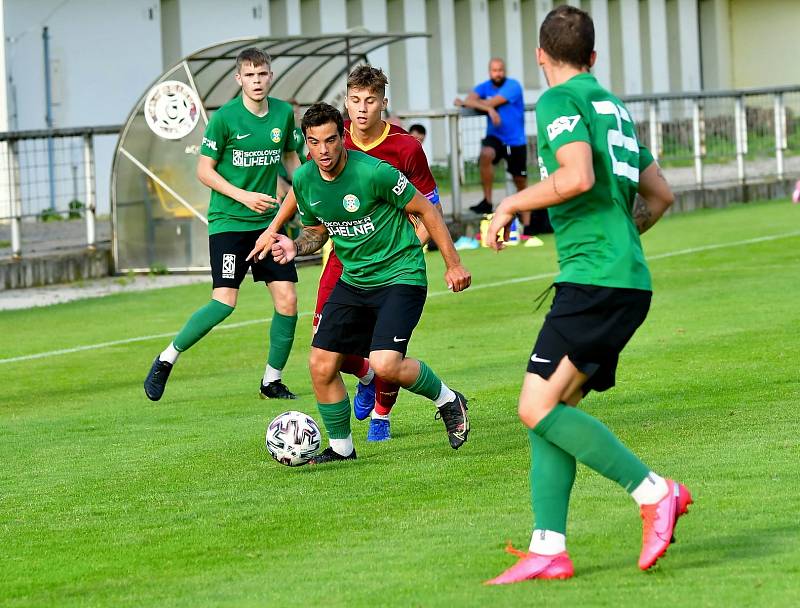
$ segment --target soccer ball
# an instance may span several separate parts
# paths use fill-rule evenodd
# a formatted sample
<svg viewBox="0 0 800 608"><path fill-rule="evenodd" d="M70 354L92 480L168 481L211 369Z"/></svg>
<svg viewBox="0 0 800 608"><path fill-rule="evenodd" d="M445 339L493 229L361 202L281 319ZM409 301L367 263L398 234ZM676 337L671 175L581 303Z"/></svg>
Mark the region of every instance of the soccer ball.
<svg viewBox="0 0 800 608"><path fill-rule="evenodd" d="M321 432L313 418L306 414L298 411L288 411L279 415L271 421L267 428L266 435L266 447L273 458L280 463L287 466L299 466L307 463L316 453L319 449L321 441Z"/></svg>

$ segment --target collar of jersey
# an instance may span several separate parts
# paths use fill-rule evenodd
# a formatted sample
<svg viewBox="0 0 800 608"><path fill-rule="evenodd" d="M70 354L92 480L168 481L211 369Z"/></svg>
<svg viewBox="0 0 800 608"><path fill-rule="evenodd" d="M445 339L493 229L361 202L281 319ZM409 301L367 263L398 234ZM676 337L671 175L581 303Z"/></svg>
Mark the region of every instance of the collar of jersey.
<svg viewBox="0 0 800 608"><path fill-rule="evenodd" d="M385 128L383 132L375 141L368 145L364 146L356 140L354 136L352 123L351 122L350 130L351 140L358 149L366 152L376 147L382 143L388 136L389 132L391 126L389 122L385 122Z"/></svg>

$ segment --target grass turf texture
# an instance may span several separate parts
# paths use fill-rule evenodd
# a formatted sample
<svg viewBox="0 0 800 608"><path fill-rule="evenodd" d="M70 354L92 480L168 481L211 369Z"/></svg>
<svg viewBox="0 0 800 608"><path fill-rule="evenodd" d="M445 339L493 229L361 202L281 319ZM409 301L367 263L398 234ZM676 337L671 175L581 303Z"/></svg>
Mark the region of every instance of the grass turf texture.
<svg viewBox="0 0 800 608"><path fill-rule="evenodd" d="M311 317L303 316L284 380L300 397L294 402L261 401L256 396L267 348L268 327L263 323L213 332L179 360L161 403L147 401L140 386L154 356L168 341L160 338L42 359L0 364L0 603L4 606L412 606L627 605L685 603L692 606L793 605L800 601L798 418L797 340L800 323L800 235L661 258L674 251L797 231L800 208L782 201L669 217L644 238L656 289L651 315L622 356L617 388L585 399L583 407L604 421L656 471L687 483L697 501L677 529L678 542L651 573L636 569L641 528L635 504L619 487L581 466L572 499L567 543L576 566L576 578L565 582L529 582L495 589L480 585L515 561L502 551L507 538L524 550L530 535L527 438L516 416L516 400L527 357L547 306L534 313L533 301L550 281L543 279L431 297L409 349L469 398L473 431L467 444L454 453L430 403L404 391L393 418L393 441L383 444L366 444L366 423L353 422L358 461L315 468L284 468L270 459L263 443L266 422L285 409L301 409L319 420L306 369ZM208 296L208 286L187 286L0 314L1 358L174 331ZM552 238L544 248L464 252L463 259L474 275L474 286L555 271ZM225 324L267 318L271 313L263 286L245 283L239 308ZM319 268L300 270L300 311L311 311ZM431 293L444 291L440 258L428 254Z"/></svg>

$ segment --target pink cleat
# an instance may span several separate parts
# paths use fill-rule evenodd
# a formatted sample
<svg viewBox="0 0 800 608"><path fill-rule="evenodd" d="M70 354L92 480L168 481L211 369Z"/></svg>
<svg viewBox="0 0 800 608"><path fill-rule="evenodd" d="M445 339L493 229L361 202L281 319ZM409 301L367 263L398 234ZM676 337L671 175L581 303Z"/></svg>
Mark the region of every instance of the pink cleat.
<svg viewBox="0 0 800 608"><path fill-rule="evenodd" d="M524 552L514 549L509 542L506 551L521 558L517 563L495 578L485 582L486 585L496 585L513 583L531 579L564 579L571 578L574 573L573 564L566 551L553 555L543 555L530 552Z"/></svg>
<svg viewBox="0 0 800 608"><path fill-rule="evenodd" d="M678 518L688 512L688 505L693 503L691 495L686 487L676 481L667 479L668 493L661 501L652 505L642 505L640 509L643 525L643 535L642 548L638 564L641 570L646 570L655 564L658 559L665 553L670 544L675 540L673 534Z"/></svg>

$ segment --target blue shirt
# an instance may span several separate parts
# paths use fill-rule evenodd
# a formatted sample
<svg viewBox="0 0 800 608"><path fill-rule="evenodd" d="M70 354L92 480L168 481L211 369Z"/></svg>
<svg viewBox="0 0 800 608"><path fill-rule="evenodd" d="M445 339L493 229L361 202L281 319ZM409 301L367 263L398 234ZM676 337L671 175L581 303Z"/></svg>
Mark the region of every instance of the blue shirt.
<svg viewBox="0 0 800 608"><path fill-rule="evenodd" d="M479 84L474 88L474 92L482 99L487 99L499 95L505 98L507 102L495 108L501 119L501 124L496 128L489 117L487 117L487 136L496 136L505 146L517 146L526 144L524 120L524 104L523 91L519 82L513 79L507 78L501 87L496 87L492 81L488 80Z"/></svg>

